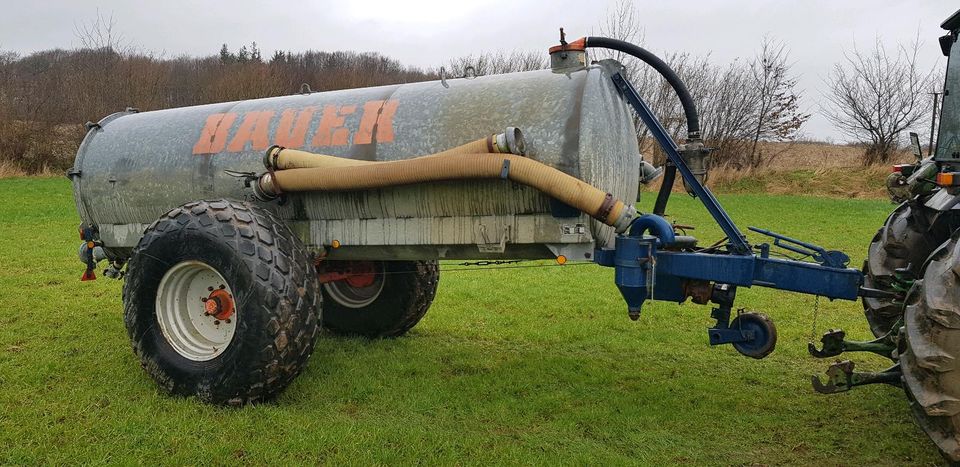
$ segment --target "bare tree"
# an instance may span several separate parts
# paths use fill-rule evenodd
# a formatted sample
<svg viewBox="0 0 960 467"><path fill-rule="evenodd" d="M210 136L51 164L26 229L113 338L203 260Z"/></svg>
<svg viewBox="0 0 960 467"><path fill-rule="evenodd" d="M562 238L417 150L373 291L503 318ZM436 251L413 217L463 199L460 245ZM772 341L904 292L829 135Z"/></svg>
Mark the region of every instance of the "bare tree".
<svg viewBox="0 0 960 467"><path fill-rule="evenodd" d="M701 88L695 94L700 112L702 124L702 133L705 144L713 149L712 161L713 165L730 165L739 168L745 165L742 159L747 150L748 144L757 116L757 107L756 91L753 87L749 68L742 60L736 60L724 68L713 66L706 66Z"/></svg>
<svg viewBox="0 0 960 467"><path fill-rule="evenodd" d="M921 70L917 61L920 42L915 40L909 47L900 45L895 54L888 52L877 38L872 52L862 52L856 49L844 55L844 61L835 65L833 71L827 81L828 91L825 97L830 106L822 110L824 115L846 135L868 145L863 160L864 164L887 163L900 145L902 131L924 122L930 112L931 102L925 93L934 85L934 70Z"/></svg>
<svg viewBox="0 0 960 467"><path fill-rule="evenodd" d="M541 51L514 51L510 52L498 51L458 57L449 60L444 69L445 76L461 77L466 75L469 68L477 76L511 73L544 69L548 67L548 55Z"/></svg>
<svg viewBox="0 0 960 467"><path fill-rule="evenodd" d="M809 119L810 115L801 111L799 105L801 94L796 88L797 79L790 74L789 52L783 44L766 36L761 43L760 51L750 66L752 81L751 86L755 90L757 107L751 147L745 164L755 169L770 162L780 152L775 152L765 155L759 149L759 141L791 141L795 139L804 123Z"/></svg>
<svg viewBox="0 0 960 467"><path fill-rule="evenodd" d="M705 143L714 149L712 160L714 164L726 164L743 155L751 135L756 115L754 92L747 66L741 60L724 67L711 64L709 55L696 56L680 52L662 54L663 60L681 77L691 94L700 114L701 130ZM634 86L674 139L679 141L685 134L686 124L685 116L675 91L652 67L631 56L617 52L591 50L595 58L612 58L622 63ZM597 28L600 35L642 45L645 37L636 5L630 0L619 0L608 10L604 20ZM641 152L653 155L655 161L662 163L664 156L650 136L649 131L639 119L635 120Z"/></svg>
<svg viewBox="0 0 960 467"><path fill-rule="evenodd" d="M654 69L632 56L622 52L603 49L591 49L591 59L613 59L622 64L627 75L638 92L658 118L675 138L680 136L685 124L683 114L678 101L671 87ZM645 42L645 32L642 26L634 0L619 0L607 9L604 19L598 26L597 35L640 45ZM649 130L638 117L634 115L634 121L641 153L651 154L655 162L662 163L664 156L660 153L650 135ZM697 60L684 53L671 53L663 59L682 76L681 70L693 70L688 64Z"/></svg>
<svg viewBox="0 0 960 467"><path fill-rule="evenodd" d="M81 48L90 49L106 49L121 53L130 52L128 44L121 33L116 28L117 23L112 14L108 17L104 17L98 9L94 19L83 23L74 25L74 33L80 43Z"/></svg>
<svg viewBox="0 0 960 467"><path fill-rule="evenodd" d="M598 35L621 40L635 44L642 44L645 39L645 32L642 26L633 0L618 0L612 7L608 8L603 21L598 28ZM593 49L592 52L597 59L611 58L623 64L629 73L636 73L640 67L646 66L635 58L622 52L602 49Z"/></svg>

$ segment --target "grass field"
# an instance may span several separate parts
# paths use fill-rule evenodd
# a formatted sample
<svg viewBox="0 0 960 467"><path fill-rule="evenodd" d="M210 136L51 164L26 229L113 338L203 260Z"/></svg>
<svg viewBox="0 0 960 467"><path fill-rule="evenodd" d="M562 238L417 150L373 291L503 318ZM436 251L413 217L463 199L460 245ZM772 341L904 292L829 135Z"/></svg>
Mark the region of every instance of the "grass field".
<svg viewBox="0 0 960 467"><path fill-rule="evenodd" d="M60 179L0 179L0 342L0 464L70 463L215 464L231 463L442 464L696 464L891 465L940 463L936 450L913 423L900 389L874 386L835 396L815 395L810 388L809 374L820 373L830 363L807 357L805 346L811 331L813 298L768 290L742 289L738 305L768 312L779 325L780 339L776 352L762 362L741 357L730 347L709 348L705 332L710 323L708 307L650 302L638 322L628 321L623 301L614 286L612 270L590 265L443 273L438 297L425 319L405 338L375 341L322 336L307 370L276 402L234 410L161 395L139 366L129 347L121 317L120 282L107 279L80 283L81 265L76 258L78 221L67 181ZM739 194L719 197L742 228L752 224L849 252L855 266L862 261L867 243L892 206L881 200L851 200ZM819 330L839 325L855 338L868 337L859 302L821 302ZM718 230L692 199L676 195L669 208L679 222L701 226L694 233L706 242L718 238ZM853 355L867 369L881 369L884 361Z"/></svg>

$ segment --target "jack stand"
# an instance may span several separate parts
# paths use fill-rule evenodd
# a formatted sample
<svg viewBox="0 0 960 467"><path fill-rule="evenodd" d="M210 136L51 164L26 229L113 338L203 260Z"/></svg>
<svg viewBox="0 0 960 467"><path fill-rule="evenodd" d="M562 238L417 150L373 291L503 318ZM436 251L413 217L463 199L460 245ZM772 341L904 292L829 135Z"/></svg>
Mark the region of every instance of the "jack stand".
<svg viewBox="0 0 960 467"><path fill-rule="evenodd" d="M871 384L887 384L900 387L902 374L899 363L881 372L854 372L855 364L849 360L833 363L827 370L828 379L825 385L816 375L811 377L812 386L816 392L823 394L831 394L848 391L853 387Z"/></svg>
<svg viewBox="0 0 960 467"><path fill-rule="evenodd" d="M745 312L739 309L737 315L731 322L730 318L737 287L726 284L716 284L710 300L719 305L712 310L711 317L717 320L714 327L707 329L711 345L730 344L741 354L752 358L761 359L767 356L775 349L777 338L777 330L771 319L764 314L755 312Z"/></svg>
<svg viewBox="0 0 960 467"><path fill-rule="evenodd" d="M718 284L714 286L711 298L711 301L719 305L711 310L711 318L716 319L716 324L708 330L709 341L710 345L716 345L750 341L754 338L753 332L749 330L743 330L730 327L730 317L736 293L736 287L725 284Z"/></svg>
<svg viewBox="0 0 960 467"><path fill-rule="evenodd" d="M898 349L894 332L899 333L899 322L885 335L877 339L865 342L859 341L845 341L845 331L838 329L828 330L821 339L822 349L818 349L814 343L808 343L808 351L815 358L825 358L837 356L845 352L870 352L897 361L894 352Z"/></svg>

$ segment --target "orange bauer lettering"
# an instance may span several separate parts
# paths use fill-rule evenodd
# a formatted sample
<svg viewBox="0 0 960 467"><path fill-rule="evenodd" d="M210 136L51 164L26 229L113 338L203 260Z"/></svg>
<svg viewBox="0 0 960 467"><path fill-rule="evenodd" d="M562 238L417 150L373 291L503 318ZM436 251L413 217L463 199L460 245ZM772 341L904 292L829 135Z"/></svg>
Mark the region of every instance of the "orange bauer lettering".
<svg viewBox="0 0 960 467"><path fill-rule="evenodd" d="M274 144L288 148L299 148L304 145L306 137L312 118L316 111L316 106L308 106L298 111L294 109L287 109L282 112L278 125L274 139Z"/></svg>
<svg viewBox="0 0 960 467"><path fill-rule="evenodd" d="M343 146L349 144L361 145L393 142L394 136L393 119L399 106L399 100L369 100L363 104L355 133L351 136L351 129L347 125L347 117L357 112L357 105L343 105L329 104L324 106L309 146L316 147ZM270 128L278 114L273 110L249 111L239 116L235 113L216 113L208 116L192 151L194 155L214 154L226 151L233 153L250 150L257 151L266 149L271 143ZM305 146L315 117L319 110L315 105L301 108L287 108L280 113L272 139L272 144L290 148L301 148ZM352 126L357 120L351 119Z"/></svg>
<svg viewBox="0 0 960 467"><path fill-rule="evenodd" d="M271 119L276 112L268 110L266 111L255 111L246 113L243 120L228 147L229 152L239 152L244 150L249 141L251 144L251 149L256 150L265 150L269 145L269 137L268 133Z"/></svg>
<svg viewBox="0 0 960 467"><path fill-rule="evenodd" d="M326 105L311 145L315 147L334 146L341 146L347 143L349 134L349 130L343 126L345 122L345 116L355 112L356 105L345 105L341 106L331 105Z"/></svg>
<svg viewBox="0 0 960 467"><path fill-rule="evenodd" d="M206 121L205 125L201 132L200 136L193 148L193 154L197 155L218 153L224 150L227 140L228 132L231 127L237 118L237 114L233 113L217 113L209 116Z"/></svg>
<svg viewBox="0 0 960 467"><path fill-rule="evenodd" d="M354 140L354 144L371 144L375 136L377 143L393 141L394 135L392 121L399 104L398 100L395 99L387 101L377 100L366 102L363 109L363 114L357 131Z"/></svg>

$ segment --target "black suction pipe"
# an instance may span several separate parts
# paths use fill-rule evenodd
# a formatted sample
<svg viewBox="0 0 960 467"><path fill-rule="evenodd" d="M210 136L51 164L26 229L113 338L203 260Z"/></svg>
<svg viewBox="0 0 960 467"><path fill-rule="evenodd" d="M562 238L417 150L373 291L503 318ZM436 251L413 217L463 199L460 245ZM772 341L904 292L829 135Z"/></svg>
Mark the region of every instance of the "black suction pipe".
<svg viewBox="0 0 960 467"><path fill-rule="evenodd" d="M675 71L671 69L667 63L649 51L636 45L617 39L593 36L585 37L585 47L604 48L619 51L634 57L648 64L664 77L679 97L685 116L687 124L687 140L700 140L700 131L699 118L694 101L685 85Z"/></svg>

